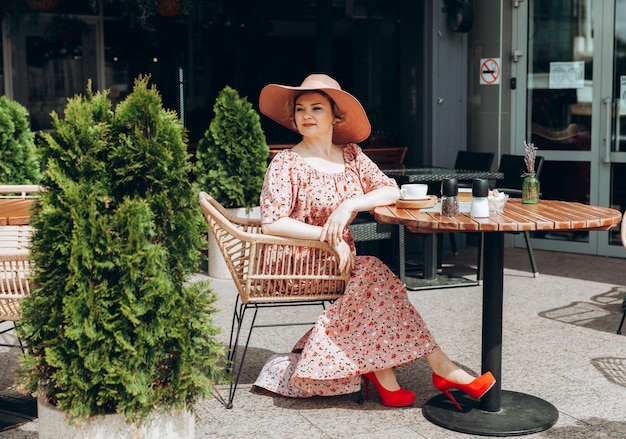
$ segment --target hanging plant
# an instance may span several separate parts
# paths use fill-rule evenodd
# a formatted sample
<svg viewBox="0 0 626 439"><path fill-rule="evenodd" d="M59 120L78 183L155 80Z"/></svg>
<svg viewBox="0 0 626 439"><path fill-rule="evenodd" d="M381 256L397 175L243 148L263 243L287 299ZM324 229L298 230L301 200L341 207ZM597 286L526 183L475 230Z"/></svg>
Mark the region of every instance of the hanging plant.
<svg viewBox="0 0 626 439"><path fill-rule="evenodd" d="M50 11L56 8L60 0L26 0L26 4L31 10L42 11Z"/></svg>
<svg viewBox="0 0 626 439"><path fill-rule="evenodd" d="M182 12L183 8L183 0L158 0L156 8L157 13L162 16L167 17L173 17L177 16Z"/></svg>
<svg viewBox="0 0 626 439"><path fill-rule="evenodd" d="M150 31L154 30L155 20L161 17L171 18L185 16L189 13L191 0L105 0L112 4L116 4L122 15L128 19L131 25L145 29Z"/></svg>

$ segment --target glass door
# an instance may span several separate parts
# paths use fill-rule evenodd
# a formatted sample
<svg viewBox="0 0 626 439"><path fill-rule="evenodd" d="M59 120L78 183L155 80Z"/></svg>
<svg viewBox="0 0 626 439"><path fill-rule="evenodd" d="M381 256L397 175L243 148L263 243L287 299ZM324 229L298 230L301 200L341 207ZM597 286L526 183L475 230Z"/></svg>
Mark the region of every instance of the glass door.
<svg viewBox="0 0 626 439"><path fill-rule="evenodd" d="M605 20L611 23L613 31L605 43L610 49L611 65L609 80L610 88L606 93L603 101L606 107L607 114L612 115L611 119L606 121L606 140L603 145L599 178L601 190L599 194L600 202L605 205L613 207L623 212L626 208L626 0L617 0L604 7ZM599 240L599 253L603 255L625 257L626 252L620 243L619 227L610 232L608 239Z"/></svg>
<svg viewBox="0 0 626 439"><path fill-rule="evenodd" d="M611 160L617 160L616 147L615 123L621 121L614 115L617 111L613 73L616 25L620 21L615 12L626 5L626 0L607 1L601 0L566 0L549 2L534 0L528 4L528 84L526 129L528 138L539 148L538 155L544 156L545 160L540 178L542 198L575 201L586 204L626 206L626 195L623 201L612 196L618 185L626 190L626 175ZM533 232L533 246L542 249L593 254L612 254L619 241L618 233L591 233L581 231L564 233L546 232Z"/></svg>

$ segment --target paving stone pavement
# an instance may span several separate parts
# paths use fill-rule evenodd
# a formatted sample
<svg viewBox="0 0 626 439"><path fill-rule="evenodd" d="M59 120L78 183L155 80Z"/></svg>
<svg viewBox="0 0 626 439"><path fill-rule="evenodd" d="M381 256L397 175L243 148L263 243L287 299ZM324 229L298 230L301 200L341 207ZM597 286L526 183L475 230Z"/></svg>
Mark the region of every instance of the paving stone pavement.
<svg viewBox="0 0 626 439"><path fill-rule="evenodd" d="M502 388L537 396L552 403L559 412L558 422L549 430L523 436L529 438L626 438L626 335L616 335L622 313L621 304L626 292L626 260L621 259L534 250L541 276L532 278L525 249L506 248L505 253ZM407 408L388 408L381 405L377 393L362 405L356 404L356 395L322 398L290 399L255 390L252 385L266 358L276 352L288 352L304 331L303 327L260 328L253 335L243 375L231 410L226 409L212 396L196 406L196 438L337 438L366 439L423 438L430 439L480 437L451 431L433 424L425 418L422 409L426 401L439 393L430 383L430 371L425 361L418 361L397 371L400 384L417 393L414 405ZM441 347L459 365L478 374L480 370L482 299L481 286L409 291L411 301L423 316ZM227 341L235 290L232 280L209 278L219 295L216 322L224 328L221 338ZM444 271L473 278L477 249L468 246L456 257L444 255ZM0 390L11 389L19 350L0 347ZM290 319L314 319L320 310L308 308L291 308L287 310L267 310L259 317L274 322ZM37 438L37 420L1 433L0 439ZM217 391L224 396L228 391L227 386L218 386ZM196 278L208 278L201 272Z"/></svg>

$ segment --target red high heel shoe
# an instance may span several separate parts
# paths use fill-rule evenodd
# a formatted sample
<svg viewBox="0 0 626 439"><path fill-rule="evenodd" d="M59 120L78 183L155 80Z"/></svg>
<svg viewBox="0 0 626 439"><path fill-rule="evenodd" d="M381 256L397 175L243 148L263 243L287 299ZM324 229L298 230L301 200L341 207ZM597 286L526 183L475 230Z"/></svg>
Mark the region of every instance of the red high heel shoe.
<svg viewBox="0 0 626 439"><path fill-rule="evenodd" d="M447 396L454 404L458 410L463 410L449 390L452 389L457 389L462 391L474 399L479 399L492 388L496 381L491 372L487 372L473 380L471 383L463 384L451 381L438 375L433 372L432 377L433 385Z"/></svg>
<svg viewBox="0 0 626 439"><path fill-rule="evenodd" d="M380 396L383 405L391 407L401 407L413 405L415 398L415 394L407 389L401 388L399 390L393 391L388 390L382 386L373 372L362 374L365 384L366 399L370 399L369 386L369 382L372 382L376 387Z"/></svg>

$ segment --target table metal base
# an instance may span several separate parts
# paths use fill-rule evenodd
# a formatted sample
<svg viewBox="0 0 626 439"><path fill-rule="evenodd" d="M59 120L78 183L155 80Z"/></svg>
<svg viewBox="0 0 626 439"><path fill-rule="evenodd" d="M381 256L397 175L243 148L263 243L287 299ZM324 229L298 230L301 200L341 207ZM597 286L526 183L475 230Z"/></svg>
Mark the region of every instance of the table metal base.
<svg viewBox="0 0 626 439"><path fill-rule="evenodd" d="M407 289L415 291L416 290L431 289L439 288L460 287L474 286L479 285L479 282L462 277L458 277L445 274L438 274L433 278L427 279L420 277L405 276L404 281Z"/></svg>
<svg viewBox="0 0 626 439"><path fill-rule="evenodd" d="M423 411L425 417L435 424L453 431L476 435L506 437L530 434L546 430L553 426L558 419L558 411L553 405L546 401L536 397L518 392L506 391L501 391L501 409L495 413L481 410L479 401L471 398L461 391L452 391L452 393L463 409L460 412L444 394L437 395L426 402Z"/></svg>

